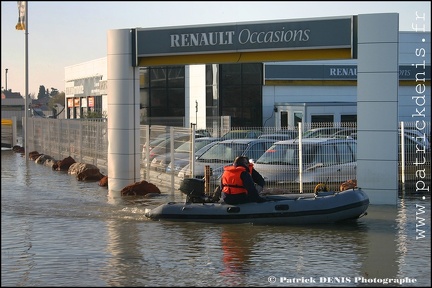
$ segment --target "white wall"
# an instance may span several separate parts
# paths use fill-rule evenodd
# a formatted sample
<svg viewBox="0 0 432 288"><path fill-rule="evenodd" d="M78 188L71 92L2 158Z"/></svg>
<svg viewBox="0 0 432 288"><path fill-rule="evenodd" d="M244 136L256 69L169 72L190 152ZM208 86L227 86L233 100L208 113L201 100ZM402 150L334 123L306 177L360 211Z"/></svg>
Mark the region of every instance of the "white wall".
<svg viewBox="0 0 432 288"><path fill-rule="evenodd" d="M206 77L206 65L186 65L185 68L185 126L190 128L190 123L197 124L196 129L206 129ZM198 104L198 112L196 112L196 101Z"/></svg>
<svg viewBox="0 0 432 288"><path fill-rule="evenodd" d="M89 78L96 76L101 76L101 81L107 81L107 57L97 59L77 64L65 67L65 108L65 112L67 109L67 98L74 97L74 94L68 94L69 89L66 88L74 87L74 80L78 79L82 79ZM102 113L107 113L107 95L105 94L102 97ZM85 96L90 96L89 94ZM102 92L103 93L107 92Z"/></svg>
<svg viewBox="0 0 432 288"><path fill-rule="evenodd" d="M102 80L107 80L107 57L97 59L65 67L65 81L66 83L72 80L77 79L82 79L100 75L102 76Z"/></svg>
<svg viewBox="0 0 432 288"><path fill-rule="evenodd" d="M270 117L265 126L273 126L275 122L274 112L273 111L275 103L286 102L296 102L300 103L309 102L357 102L357 96L356 86L263 86L263 122L267 120ZM337 112L333 107L322 108L325 109Z"/></svg>
<svg viewBox="0 0 432 288"><path fill-rule="evenodd" d="M357 102L357 86L263 86L263 121L270 117L273 117L266 122L266 126L272 126L274 122L274 117L273 113L274 103L279 102ZM399 50L399 66L410 66L418 63L423 60L426 65L431 65L431 55L430 51L431 43L431 33L401 31L399 34L399 42L398 46ZM411 97L417 94L415 90L415 84L410 83L410 86L399 86L398 91L398 121L403 121L407 122L414 121L412 115L419 106ZM353 65L357 65L357 60L331 60L309 61L273 62L266 63L266 65ZM427 85L425 94L429 102L425 109L426 121L431 121L430 97L431 93L431 87ZM427 47L425 57L420 57L416 56L416 49Z"/></svg>

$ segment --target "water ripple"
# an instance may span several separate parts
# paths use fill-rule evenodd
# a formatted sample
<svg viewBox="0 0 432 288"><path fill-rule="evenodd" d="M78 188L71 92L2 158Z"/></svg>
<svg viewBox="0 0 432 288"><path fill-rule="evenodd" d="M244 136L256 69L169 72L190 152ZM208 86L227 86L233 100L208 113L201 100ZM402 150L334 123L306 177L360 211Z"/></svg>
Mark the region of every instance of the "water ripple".
<svg viewBox="0 0 432 288"><path fill-rule="evenodd" d="M156 199L142 199L135 197L120 198L113 202L106 189L92 182L79 182L74 177L28 161L10 151L2 151L2 189L1 193L2 257L1 286L125 286L182 287L203 286L216 287L259 286L317 286L306 283L306 279L320 281L319 286L334 286L327 277L337 277L338 281L363 277L370 279L399 278L409 277L417 279L417 283L403 286L430 287L430 198L422 201L417 198L400 201L399 207L371 206L367 215L355 223L336 225L319 225L300 227L237 225L215 225L199 223L177 223L150 221L144 217L144 208L153 207L174 197L181 198L182 194L172 195L167 193ZM369 286L365 284L349 282L337 286ZM277 281L274 285L268 282L269 276L275 276ZM424 238L419 238L418 229L424 229ZM294 279L304 279L301 283L289 284ZM418 220L419 216L424 218L424 225ZM418 205L425 205L423 214Z"/></svg>

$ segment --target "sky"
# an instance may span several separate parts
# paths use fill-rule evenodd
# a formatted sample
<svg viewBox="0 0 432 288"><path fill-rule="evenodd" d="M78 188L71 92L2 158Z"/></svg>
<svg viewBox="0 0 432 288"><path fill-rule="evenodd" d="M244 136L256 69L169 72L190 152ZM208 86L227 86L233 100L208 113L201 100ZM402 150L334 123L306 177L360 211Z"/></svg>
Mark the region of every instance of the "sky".
<svg viewBox="0 0 432 288"><path fill-rule="evenodd" d="M114 29L145 28L196 25L206 25L227 23L319 18L378 13L399 13L399 31L414 31L412 27L413 23L420 23L416 15L425 16L425 30L430 32L431 12L431 1L327 1L323 2L307 1L178 1L109 1L28 1L28 32L27 36L28 60L28 89L30 94L37 95L41 85L50 90L54 88L60 91L65 91L64 73L65 67L105 57L107 52L107 31ZM1 88L25 94L26 74L25 58L26 36L25 31L15 29L18 19L18 10L17 1L1 1Z"/></svg>

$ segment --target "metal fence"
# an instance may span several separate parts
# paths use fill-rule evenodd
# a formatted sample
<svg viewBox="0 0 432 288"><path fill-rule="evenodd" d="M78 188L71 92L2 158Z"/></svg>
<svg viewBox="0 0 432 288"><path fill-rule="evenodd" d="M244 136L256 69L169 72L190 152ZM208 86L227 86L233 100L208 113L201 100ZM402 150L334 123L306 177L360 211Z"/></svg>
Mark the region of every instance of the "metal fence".
<svg viewBox="0 0 432 288"><path fill-rule="evenodd" d="M311 192L318 183L327 183L328 188L338 190L341 183L350 179L356 179L356 123L301 123L298 128L291 127L280 129L269 127L225 128L211 127L207 129L202 129L155 125L141 125L140 141L141 157L141 178L158 186L177 190L184 177L192 177L189 175L203 175L203 163L212 163L196 159L195 154L205 138L214 138L215 142L228 138L255 138L273 137L272 143L281 140L299 136L299 127L302 137L291 147L276 146L272 151L267 151L265 159L254 158L256 170L268 179L268 189L296 192ZM29 118L28 123L28 149L52 156L56 159L62 159L70 156L78 162L84 162L98 166L102 173L106 173L108 165L107 154L108 149L107 126L106 119L83 119L79 120L59 119ZM426 123L420 128L409 122L400 122L399 147L399 184L415 183L420 179L430 184L430 123ZM240 153L240 145L222 151L230 163L217 159L213 159L211 183L210 190L220 183L218 179L224 165L230 164L236 155L231 153ZM309 137L317 138L332 137L332 142L317 144L319 140L310 140ZM405 136L401 137L403 131Z"/></svg>
<svg viewBox="0 0 432 288"><path fill-rule="evenodd" d="M81 120L65 119L35 118L28 118L27 124L28 128L27 133L28 141L27 143L29 152L34 151L51 156L55 159L60 160L70 156L76 161L95 165L106 173L108 165L107 156L108 147L107 126L106 119L85 119Z"/></svg>
<svg viewBox="0 0 432 288"><path fill-rule="evenodd" d="M356 127L355 123L304 123L300 128L304 137L300 140L304 143L296 146L305 148L294 153L303 153L302 157L297 157L293 162L303 162L295 165L288 165L286 159L273 159L274 165L265 165L262 159L254 159L257 171L267 178L267 187L272 190L276 190L296 192L300 191L307 192L313 191L317 184L326 183L329 189L338 190L341 183L347 180L356 179L356 145L349 144L357 139ZM167 183L176 189L183 178L192 175L202 177L206 166L210 166L213 173L211 180L212 190L217 183L222 169L216 168L228 164L221 159L214 159L214 155L207 161L201 159L195 160L193 147L187 155L175 153L175 149L187 140L183 140L177 134L183 134L189 140L200 135L188 129L184 130L173 127L162 127L151 127L152 131L149 137L150 142L164 135L169 135L170 130L177 138L170 144L166 144L167 149L150 152L152 148L150 144L148 158L145 154L147 145L143 144L143 169L147 180L157 182L158 186ZM416 123L400 123L400 131L404 129L404 138L399 133L399 184L410 184L415 185L419 179L419 171L423 171L425 183L430 183L430 122L422 130L414 128ZM263 128L259 127L232 128L228 134L232 134L233 138L243 136L250 132L259 131L260 135L250 136L255 138L274 137L275 143L280 136L298 137L299 131L293 128L277 129L270 127ZM326 145L311 147L309 137L319 138L330 137L336 139ZM274 158L281 157L288 157L290 153L285 151L285 155L277 155L274 151L266 153ZM213 137L223 135L218 131L207 129L208 136ZM143 131L142 136L142 144L147 139ZM234 159L235 155L231 154L228 158ZM353 139L350 143L347 139ZM277 176L271 175L277 172ZM403 147L404 154L401 153Z"/></svg>

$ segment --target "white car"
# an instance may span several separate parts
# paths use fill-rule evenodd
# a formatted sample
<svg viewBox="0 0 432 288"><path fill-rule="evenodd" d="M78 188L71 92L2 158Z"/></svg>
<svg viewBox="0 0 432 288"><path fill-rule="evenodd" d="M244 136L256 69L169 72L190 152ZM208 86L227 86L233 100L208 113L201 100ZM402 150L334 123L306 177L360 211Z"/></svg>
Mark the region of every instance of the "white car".
<svg viewBox="0 0 432 288"><path fill-rule="evenodd" d="M326 138L307 138L302 140L302 183L318 183L343 182L349 179L356 179L356 140L350 139ZM273 184L298 183L300 179L299 173L300 169L299 144L299 139L292 139L274 143L260 158L255 161L254 168L264 177L266 184Z"/></svg>

